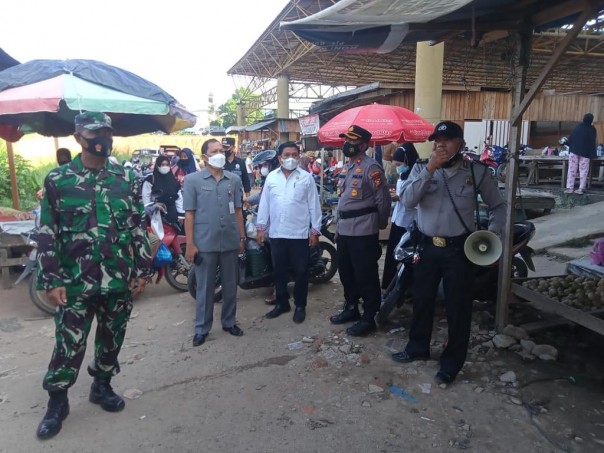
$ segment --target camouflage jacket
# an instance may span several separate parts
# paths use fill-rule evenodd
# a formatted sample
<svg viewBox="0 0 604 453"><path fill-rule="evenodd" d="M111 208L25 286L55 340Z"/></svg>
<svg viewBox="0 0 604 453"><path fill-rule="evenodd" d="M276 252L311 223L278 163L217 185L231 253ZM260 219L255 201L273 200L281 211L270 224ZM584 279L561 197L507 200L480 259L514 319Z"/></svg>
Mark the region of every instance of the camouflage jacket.
<svg viewBox="0 0 604 453"><path fill-rule="evenodd" d="M129 279L146 276L151 272L152 262L144 221L143 208L135 178L134 173L108 161L105 167L99 170L86 169L83 165L79 155L72 162L54 169L47 176L44 183L45 193L41 205L40 231L38 245L38 290L46 290L65 285L68 295L94 295L128 291Z"/></svg>

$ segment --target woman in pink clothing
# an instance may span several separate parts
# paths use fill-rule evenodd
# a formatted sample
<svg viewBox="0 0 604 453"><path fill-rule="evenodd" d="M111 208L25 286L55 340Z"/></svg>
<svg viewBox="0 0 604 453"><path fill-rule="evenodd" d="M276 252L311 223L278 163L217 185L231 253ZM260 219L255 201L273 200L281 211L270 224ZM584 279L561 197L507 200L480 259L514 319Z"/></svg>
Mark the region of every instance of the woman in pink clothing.
<svg viewBox="0 0 604 453"><path fill-rule="evenodd" d="M567 188L565 193L569 194L573 192L582 196L587 186L587 180L590 164L590 159L596 158L596 130L592 124L594 117L590 112L584 115L583 122L576 126L571 135L568 144L570 149L567 179ZM577 169L579 170L580 181L578 190L574 191L574 186Z"/></svg>

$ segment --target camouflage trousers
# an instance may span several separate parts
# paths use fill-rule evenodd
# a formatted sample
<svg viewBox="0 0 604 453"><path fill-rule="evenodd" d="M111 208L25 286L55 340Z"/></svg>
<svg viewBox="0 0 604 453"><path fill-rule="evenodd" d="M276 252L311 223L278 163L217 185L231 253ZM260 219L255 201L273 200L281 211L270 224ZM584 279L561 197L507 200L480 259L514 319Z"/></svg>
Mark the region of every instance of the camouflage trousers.
<svg viewBox="0 0 604 453"><path fill-rule="evenodd" d="M129 292L81 298L81 296L68 298L67 306L57 308L55 315L55 338L56 342L51 360L46 374L43 381L43 388L48 391L66 390L75 383L85 355L87 340L93 320L96 314L97 324L95 339L95 350L94 359L88 367L88 373L92 376L103 378L108 378L120 372L118 356L124 340L127 324L132 308L132 300Z"/></svg>

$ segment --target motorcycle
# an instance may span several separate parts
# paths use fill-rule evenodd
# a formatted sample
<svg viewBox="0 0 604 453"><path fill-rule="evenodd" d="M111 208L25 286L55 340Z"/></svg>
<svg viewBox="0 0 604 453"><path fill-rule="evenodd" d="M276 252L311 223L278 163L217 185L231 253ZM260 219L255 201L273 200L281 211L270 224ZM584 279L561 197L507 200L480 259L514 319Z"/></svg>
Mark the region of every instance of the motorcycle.
<svg viewBox="0 0 604 453"><path fill-rule="evenodd" d="M414 255L416 251L411 239L411 234L408 230L402 237L393 252L395 260L399 262L397 273L384 293L379 311L375 320L380 324L386 324L388 318L394 309L402 306L405 301L412 297L411 291L413 280L412 276ZM533 223L528 221L514 223L512 256L512 268L511 277L516 278L527 278L529 269L534 272L535 268L532 258L534 251L528 244L535 234L535 227ZM491 297L497 288L499 259L489 266L476 266L474 293L474 298L479 299Z"/></svg>
<svg viewBox="0 0 604 453"><path fill-rule="evenodd" d="M167 265L154 270L157 275L156 282L157 284L164 275L166 280L170 286L179 291L184 292L188 290L187 278L191 265L185 260L185 249L186 239L179 225L175 226L167 223L163 223L164 237L162 240L166 245L172 254L172 261ZM56 307L48 301L45 290L37 290L37 246L38 230L37 227L25 235L26 243L32 247L25 267L15 283L16 286L31 275L29 282L29 295L33 304L41 310L48 314L54 314Z"/></svg>
<svg viewBox="0 0 604 453"><path fill-rule="evenodd" d="M246 248L243 254L239 256L239 269L240 274L239 287L244 290L272 286L273 282L273 272L270 251L270 241L266 241L262 246L255 240L256 232L252 221L248 220L246 227ZM311 248L309 263L309 283L319 284L328 282L336 273L338 264L337 251L333 244L335 244L335 234L328 229L336 219L330 210L324 210L322 215L320 232L327 241L319 241L319 245ZM220 269L219 265L216 272L214 302L222 300L222 291ZM190 295L195 299L197 290L195 272L189 272L188 279L188 287ZM253 209L244 213L245 219L254 214Z"/></svg>
<svg viewBox="0 0 604 453"><path fill-rule="evenodd" d="M19 284L31 275L28 287L28 293L33 304L38 308L48 314L54 314L56 307L51 303L49 301L46 295L46 291L41 291L37 290L37 282L38 278L37 273L37 262L38 226L23 236L27 244L32 247L32 248L28 255L28 260L25 267L16 281L15 285Z"/></svg>
<svg viewBox="0 0 604 453"><path fill-rule="evenodd" d="M191 264L185 259L186 245L186 238L183 227L180 223L169 223L162 218L163 236L161 241L168 249L172 255L172 259L166 266L154 267L154 274L149 278L153 279L156 274L155 283L159 283L164 276L167 282L170 286L178 291L185 292L188 290L188 276L191 269ZM150 233L154 233L152 226L146 227ZM159 209L156 206L155 210Z"/></svg>
<svg viewBox="0 0 604 453"><path fill-rule="evenodd" d="M491 144L491 138L487 137L484 148L480 156L479 160L487 166L492 175L502 182L505 182L505 174L508 158L508 148Z"/></svg>

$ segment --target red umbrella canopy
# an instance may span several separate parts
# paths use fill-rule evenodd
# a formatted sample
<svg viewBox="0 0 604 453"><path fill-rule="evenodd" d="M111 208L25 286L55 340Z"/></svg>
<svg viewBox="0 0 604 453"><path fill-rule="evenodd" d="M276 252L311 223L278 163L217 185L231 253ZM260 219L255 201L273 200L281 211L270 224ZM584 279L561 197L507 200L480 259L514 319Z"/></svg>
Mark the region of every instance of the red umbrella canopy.
<svg viewBox="0 0 604 453"><path fill-rule="evenodd" d="M357 107L344 111L334 117L318 130L318 140L322 145L342 146L345 140L338 136L347 131L350 126L354 124L363 128L372 133L371 144L387 144L393 142L425 142L434 129L434 125L415 113L403 107L373 103L374 104Z"/></svg>

